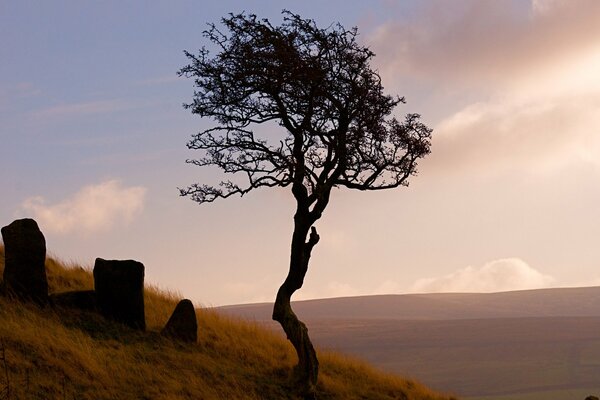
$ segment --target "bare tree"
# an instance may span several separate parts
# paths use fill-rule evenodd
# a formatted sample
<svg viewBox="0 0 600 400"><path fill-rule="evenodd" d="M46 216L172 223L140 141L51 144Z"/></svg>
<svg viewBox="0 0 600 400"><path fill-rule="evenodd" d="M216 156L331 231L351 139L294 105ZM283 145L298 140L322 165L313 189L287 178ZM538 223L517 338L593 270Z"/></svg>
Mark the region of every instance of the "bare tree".
<svg viewBox="0 0 600 400"><path fill-rule="evenodd" d="M280 323L300 358L294 374L306 398L314 398L318 372L318 361L306 327L295 315L290 304L291 296L302 287L312 250L319 240L315 225L328 205L333 187L345 187L364 191L389 189L407 185L409 176L415 174L417 160L429 153L431 130L421 123L417 114L408 114L402 122L391 116L392 112L405 98L384 95L380 77L369 65L375 53L357 43L357 28L347 30L339 24L319 29L313 21L287 11L283 11L283 22L279 27L252 14L232 14L221 20L223 28L211 24L204 33L216 54L203 47L197 55L185 51L190 63L179 71L180 76L193 77L196 89L192 103L183 105L194 113L214 120L217 125L193 136L187 147L202 151L202 157L186 161L199 166L217 166L226 173L243 176L241 180L221 182L218 186L195 184L179 191L201 204L264 187L290 187L296 202L289 271L277 294L272 317ZM264 127L273 121L283 128L281 137L275 140L255 134L256 127Z"/></svg>

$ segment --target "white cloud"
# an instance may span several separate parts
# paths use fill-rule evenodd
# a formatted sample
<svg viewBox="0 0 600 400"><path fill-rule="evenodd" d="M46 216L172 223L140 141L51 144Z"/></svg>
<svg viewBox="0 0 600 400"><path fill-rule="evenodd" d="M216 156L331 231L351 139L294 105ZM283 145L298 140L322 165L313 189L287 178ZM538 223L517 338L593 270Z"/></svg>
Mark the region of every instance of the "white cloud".
<svg viewBox="0 0 600 400"><path fill-rule="evenodd" d="M473 84L480 90L486 88L505 90L509 87L536 76L548 68L577 56L600 44L600 26L597 22L597 16L600 11L600 2L592 0L564 1L550 0L539 0L531 3L533 18L528 18L522 4L492 1L458 0L449 8L441 1L422 1L411 21L396 20L383 24L367 40L377 55L376 61L384 77L384 82L418 78L433 82L438 91L443 87L452 87L464 92L466 86Z"/></svg>
<svg viewBox="0 0 600 400"><path fill-rule="evenodd" d="M433 150L428 165L437 170L446 172L451 168L460 171L465 167L474 171L482 171L489 173L499 168L507 168L547 170L578 162L598 164L600 157L600 92L583 96L565 96L524 101L513 100L475 103L454 114L440 123L436 128L436 135L433 141Z"/></svg>
<svg viewBox="0 0 600 400"><path fill-rule="evenodd" d="M487 174L498 169L552 169L579 162L600 164L600 65L600 25L597 17L600 12L600 2L592 0L532 0L530 13L522 4L472 0L459 0L451 7L441 7L437 1L422 2L413 19L388 22L372 34L368 41L378 55L376 61L387 85L400 88L415 86L415 79L419 80L418 87L432 87L432 96L446 99L447 111L435 128L431 156L422 164L439 172L457 171L483 171Z"/></svg>
<svg viewBox="0 0 600 400"><path fill-rule="evenodd" d="M64 234L74 232L81 232L85 233L101 231L105 231L117 224L127 224L142 211L146 191L145 187L124 187L118 180L111 180L95 185L89 185L84 187L72 196L55 204L48 205L43 197L39 196L26 199L22 204L22 212L33 216L44 230Z"/></svg>
<svg viewBox="0 0 600 400"><path fill-rule="evenodd" d="M427 293L436 292L493 292L542 288L551 286L555 281L553 277L543 274L530 266L522 260L517 258L508 258L489 262L478 268L470 266L441 277L421 279L415 282L410 289L411 292Z"/></svg>

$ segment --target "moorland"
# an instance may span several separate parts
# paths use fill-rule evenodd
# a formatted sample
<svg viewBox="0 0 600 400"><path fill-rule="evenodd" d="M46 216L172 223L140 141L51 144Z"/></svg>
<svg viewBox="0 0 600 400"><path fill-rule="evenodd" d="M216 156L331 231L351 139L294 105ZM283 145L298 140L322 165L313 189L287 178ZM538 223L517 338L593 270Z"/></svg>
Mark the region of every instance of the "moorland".
<svg viewBox="0 0 600 400"><path fill-rule="evenodd" d="M474 400L549 400L582 399L600 391L600 287L582 287L532 290L492 293L459 293L382 295L301 301L294 303L294 309L310 328L313 340L321 347L357 356L384 370L415 378L433 388L446 390ZM276 331L276 326L269 321L270 304L248 304L225 307L221 311L262 324Z"/></svg>

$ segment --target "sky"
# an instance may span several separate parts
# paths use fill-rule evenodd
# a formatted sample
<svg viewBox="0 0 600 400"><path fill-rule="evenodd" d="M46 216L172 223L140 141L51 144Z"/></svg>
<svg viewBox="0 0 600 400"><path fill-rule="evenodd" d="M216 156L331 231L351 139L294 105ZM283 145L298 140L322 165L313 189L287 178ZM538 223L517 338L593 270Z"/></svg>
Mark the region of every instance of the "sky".
<svg viewBox="0 0 600 400"><path fill-rule="evenodd" d="M185 147L191 135L212 125L181 107L193 96L193 82L175 74L187 62L183 50L194 52L207 43L201 32L228 13L246 11L280 24L283 7L326 26L334 22L359 29L359 41L374 51L373 67L380 73L386 93L405 96L408 103L395 110L396 117L416 111L433 130L432 153L421 161L409 187L377 192L335 190L322 219L316 223L322 241L314 249L304 286L293 299L413 292L487 292L548 287L600 285L600 63L600 2L592 0L519 0L241 1L172 1L36 2L24 0L0 2L0 225L7 225L16 218L34 217L45 235L49 254L92 268L95 257L143 261L148 283L177 292L203 306L272 301L288 270L294 201L288 189L261 189L245 196L199 205L180 195L177 188L196 182L216 185L223 177L217 170L189 165L184 160L201 156Z"/></svg>

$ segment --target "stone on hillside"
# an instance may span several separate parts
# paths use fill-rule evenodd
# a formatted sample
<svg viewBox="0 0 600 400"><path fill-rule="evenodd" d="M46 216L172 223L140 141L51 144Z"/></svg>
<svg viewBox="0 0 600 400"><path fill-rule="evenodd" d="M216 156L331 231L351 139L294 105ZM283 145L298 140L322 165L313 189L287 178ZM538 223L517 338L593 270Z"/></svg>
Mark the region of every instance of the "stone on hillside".
<svg viewBox="0 0 600 400"><path fill-rule="evenodd" d="M133 260L107 260L96 258L93 273L97 302L100 313L106 317L125 324L136 329L145 330L144 297L144 264Z"/></svg>
<svg viewBox="0 0 600 400"><path fill-rule="evenodd" d="M15 294L24 299L31 299L44 304L48 297L48 286L45 268L46 246L45 238L34 219L19 219L1 229L5 250L4 286L7 292Z"/></svg>
<svg viewBox="0 0 600 400"><path fill-rule="evenodd" d="M96 295L95 290L86 290L84 291L72 291L53 294L49 296L51 304L55 306L64 307L75 308L88 311L98 311Z"/></svg>
<svg viewBox="0 0 600 400"><path fill-rule="evenodd" d="M187 299L184 299L179 302L161 333L161 334L181 341L195 343L197 340L197 332L198 326L194 307L191 301Z"/></svg>

